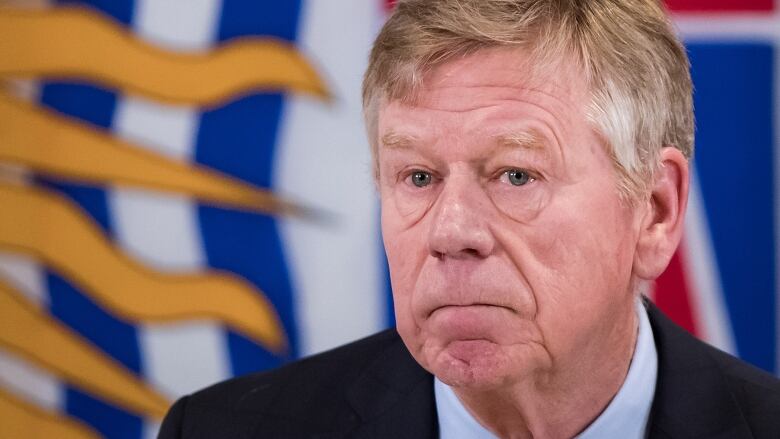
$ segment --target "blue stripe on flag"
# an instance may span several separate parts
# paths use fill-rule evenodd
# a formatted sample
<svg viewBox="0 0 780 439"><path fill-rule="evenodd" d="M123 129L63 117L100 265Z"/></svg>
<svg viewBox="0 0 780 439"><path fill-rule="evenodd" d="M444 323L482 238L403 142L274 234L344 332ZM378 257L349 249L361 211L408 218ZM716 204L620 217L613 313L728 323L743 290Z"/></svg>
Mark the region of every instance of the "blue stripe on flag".
<svg viewBox="0 0 780 439"><path fill-rule="evenodd" d="M66 408L68 413L92 426L101 433L104 437L114 439L140 439L143 429L143 424L141 419L78 390L73 388L67 388L65 394Z"/></svg>
<svg viewBox="0 0 780 439"><path fill-rule="evenodd" d="M56 0L56 3L63 5L82 5L90 7L105 14L126 25L130 23L132 19L134 8L134 0Z"/></svg>
<svg viewBox="0 0 780 439"><path fill-rule="evenodd" d="M271 36L292 42L296 41L301 4L300 0L288 0L279 2L235 0L223 0L221 19L219 29L219 39L223 41L231 38L250 35Z"/></svg>
<svg viewBox="0 0 780 439"><path fill-rule="evenodd" d="M112 123L116 101L116 94L93 85L83 84L49 82L44 85L41 98L41 103L62 113L89 123L97 127L108 128Z"/></svg>
<svg viewBox="0 0 780 439"><path fill-rule="evenodd" d="M135 328L114 318L98 308L92 301L57 275L49 273L48 278L51 303L50 313L70 326L135 372L141 372L141 363L137 333ZM72 83L45 83L42 90L41 103L62 113L82 120L100 129L109 129L112 122L117 98L115 93L95 86ZM83 420L97 429L106 437L117 438L139 438L144 424L140 418L105 404L73 388L66 387L65 410L69 414ZM110 236L111 228L105 190L100 188L43 181L44 186L57 190L78 203ZM61 1L57 3L87 5L112 17L125 25L129 24L132 17L134 2L130 0L92 0L88 1Z"/></svg>
<svg viewBox="0 0 780 439"><path fill-rule="evenodd" d="M239 334L229 332L228 339L233 374L238 374L273 367L297 355L297 336L292 304L292 287L281 240L275 219L266 216L210 207L200 206L199 217L209 266L236 272L264 292L277 309L290 342L291 351L283 358L275 357ZM283 96L275 93L248 96L202 115L197 143L196 159L199 163L210 166L265 188L271 188L277 133L283 106ZM250 35L271 36L291 41L295 38L300 7L299 1L259 2L224 0L219 31L220 42L236 37Z"/></svg>
<svg viewBox="0 0 780 439"><path fill-rule="evenodd" d="M773 151L773 47L767 44L705 44L689 44L694 83L696 88L695 99L698 126L696 164L724 292L739 354L742 358L768 371L775 371L775 255Z"/></svg>
<svg viewBox="0 0 780 439"><path fill-rule="evenodd" d="M384 280L385 311L385 320L384 325L389 328L396 326L396 322L392 292L392 287L387 258L385 253L383 251L379 258L382 268L382 273Z"/></svg>
<svg viewBox="0 0 780 439"><path fill-rule="evenodd" d="M49 273L47 277L47 282L50 293L50 312L59 319L68 323L68 325L106 353L136 373L140 374L142 370L141 358L134 327L113 317L97 305L89 298L81 293L68 282L57 274Z"/></svg>

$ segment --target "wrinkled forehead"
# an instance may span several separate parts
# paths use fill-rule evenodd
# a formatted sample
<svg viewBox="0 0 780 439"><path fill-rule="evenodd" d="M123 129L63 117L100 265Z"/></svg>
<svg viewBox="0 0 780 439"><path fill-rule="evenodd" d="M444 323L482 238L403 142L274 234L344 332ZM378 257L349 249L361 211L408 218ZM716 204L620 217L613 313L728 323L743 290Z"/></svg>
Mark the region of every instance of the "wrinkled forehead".
<svg viewBox="0 0 780 439"><path fill-rule="evenodd" d="M585 88L584 75L580 74L581 70L571 57L543 58L531 54L526 49L505 47L494 47L484 49L437 66L431 69L423 76L419 89L422 92L454 86L466 87L487 84L498 87L537 89L563 96L570 95L574 98Z"/></svg>
<svg viewBox="0 0 780 439"><path fill-rule="evenodd" d="M548 113L554 118L568 124L578 117L584 117L584 105L587 100L587 86L575 65L559 63L554 69L540 68L520 49L498 48L474 53L438 66L427 73L412 96L393 99L384 99L379 105L373 141L381 145L389 142L377 142L388 137L388 132L397 130L393 123L405 122L414 124L417 114L426 113L417 110L429 110L451 114L466 113L479 110L483 113L490 113L492 107L527 105L530 109ZM519 118L523 112L516 112Z"/></svg>
<svg viewBox="0 0 780 439"><path fill-rule="evenodd" d="M511 47L493 47L482 49L435 66L428 70L401 94L393 95L390 89L374 97L373 102L368 102L365 110L367 126L372 144L376 146L378 131L378 118L386 107L401 104L408 107L420 107L435 106L439 100L446 99L453 89L480 97L484 94L493 93L500 100L501 88L510 94L512 90L545 94L553 97L572 110L587 97L589 88L583 70L574 57L546 58L530 54L527 49Z"/></svg>
<svg viewBox="0 0 780 439"><path fill-rule="evenodd" d="M377 93L377 109L391 101L400 101L407 104L416 104L419 98L434 90L449 87L464 87L489 83L495 86L529 88L543 90L563 96L569 94L576 100L577 94L588 90L585 71L577 57L563 53L556 56L540 54L521 47L491 46L432 65L399 70L406 79L398 79ZM407 84L402 86L393 86L396 84Z"/></svg>

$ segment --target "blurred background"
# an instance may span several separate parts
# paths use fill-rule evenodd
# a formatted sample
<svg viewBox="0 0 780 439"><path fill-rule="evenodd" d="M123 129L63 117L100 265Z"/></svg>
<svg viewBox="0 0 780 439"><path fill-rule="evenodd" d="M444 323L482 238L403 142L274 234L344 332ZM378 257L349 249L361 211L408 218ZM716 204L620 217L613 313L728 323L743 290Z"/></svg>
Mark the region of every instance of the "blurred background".
<svg viewBox="0 0 780 439"><path fill-rule="evenodd" d="M231 376L270 368L392 326L393 316L368 147L361 121L360 83L370 45L392 5L387 0L170 0L0 1L0 437L152 438L169 404L182 395ZM668 2L691 56L698 130L693 185L684 242L666 273L648 294L681 325L699 337L770 372L778 374L777 208L780 84L780 7L771 0L677 0Z"/></svg>

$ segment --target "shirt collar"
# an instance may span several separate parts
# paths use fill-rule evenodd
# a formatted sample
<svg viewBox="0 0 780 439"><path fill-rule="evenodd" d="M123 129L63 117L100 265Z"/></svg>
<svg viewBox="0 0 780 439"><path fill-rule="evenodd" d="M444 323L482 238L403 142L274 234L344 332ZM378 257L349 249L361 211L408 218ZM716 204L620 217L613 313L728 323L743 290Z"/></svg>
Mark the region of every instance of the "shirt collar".
<svg viewBox="0 0 780 439"><path fill-rule="evenodd" d="M581 433L575 438L580 439L591 439L617 437L629 439L644 439L655 390L658 362L654 339L646 308L637 300L638 332L635 350L625 381L605 410ZM435 378L434 388L440 436L441 439L462 438L487 439L496 437L476 421L466 409L449 386Z"/></svg>

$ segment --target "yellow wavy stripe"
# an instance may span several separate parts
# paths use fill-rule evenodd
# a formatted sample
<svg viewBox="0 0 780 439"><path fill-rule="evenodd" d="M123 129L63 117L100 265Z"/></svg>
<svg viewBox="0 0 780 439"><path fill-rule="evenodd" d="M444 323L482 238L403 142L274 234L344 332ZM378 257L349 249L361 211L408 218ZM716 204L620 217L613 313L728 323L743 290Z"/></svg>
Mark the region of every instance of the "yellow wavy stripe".
<svg viewBox="0 0 780 439"><path fill-rule="evenodd" d="M99 439L99 435L89 427L74 419L46 411L21 400L0 389L0 438L46 438L69 439Z"/></svg>
<svg viewBox="0 0 780 439"><path fill-rule="evenodd" d="M175 161L123 142L74 120L70 120L56 114L9 96L0 92L0 161L15 163L27 166L41 173L72 180L98 184L128 185L191 195L205 201L225 206L270 214L310 216L312 211L277 197L270 192L242 182L232 177L203 167Z"/></svg>
<svg viewBox="0 0 780 439"><path fill-rule="evenodd" d="M27 358L75 385L133 412L158 418L162 417L170 404L167 399L151 389L119 363L108 357L72 330L27 303L21 294L0 280L0 344L18 352Z"/></svg>
<svg viewBox="0 0 780 439"><path fill-rule="evenodd" d="M154 272L129 259L106 240L95 224L72 203L63 197L39 189L0 184L0 246L33 254L62 274L100 304L122 318L136 321L159 322L204 318L220 321L253 339L273 351L281 352L287 347L283 329L273 306L262 293L238 277L227 273L213 273L186 275L170 275Z"/></svg>
<svg viewBox="0 0 780 439"><path fill-rule="evenodd" d="M291 90L327 98L327 90L315 71L293 46L271 39L253 39L235 40L216 50L200 54L179 53L158 49L134 37L130 32L99 14L78 7L64 7L39 10L0 8L0 76L53 77L95 81L123 91L145 95L161 101L202 105L214 105L246 92Z"/></svg>

